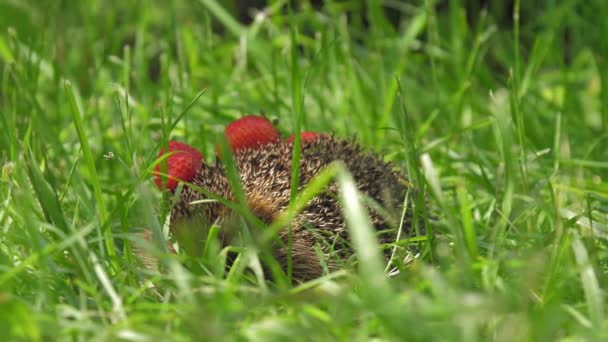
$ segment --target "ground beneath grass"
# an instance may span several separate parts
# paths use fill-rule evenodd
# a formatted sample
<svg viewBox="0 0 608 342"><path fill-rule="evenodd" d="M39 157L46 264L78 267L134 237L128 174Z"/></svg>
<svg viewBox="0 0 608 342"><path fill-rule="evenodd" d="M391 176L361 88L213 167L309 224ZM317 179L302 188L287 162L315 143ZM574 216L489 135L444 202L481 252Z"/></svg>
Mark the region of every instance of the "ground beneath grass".
<svg viewBox="0 0 608 342"><path fill-rule="evenodd" d="M519 2L485 9L473 1L349 1L301 2L296 8L281 0L250 16L232 1L196 0L164 1L0 1L0 340L125 340L130 341L185 340L388 340L523 341L608 339L606 305L608 247L608 1ZM216 144L227 123L247 113L262 113L274 121L284 137L296 131L332 132L341 137L355 137L364 146L402 167L428 202L427 233L390 246L402 252L413 246L414 255L381 268L374 238L355 245L360 256L355 266L308 283L292 285L284 278L269 282L256 275L262 253L253 248L233 248L242 267L222 268L226 253L207 253L202 258L163 253L164 234L147 247L160 260L158 269L148 269L133 255L142 228L164 233L169 196L162 196L150 180L158 150L169 138L184 141L200 149L209 163L214 161ZM359 243L370 234L365 217L354 215L349 229ZM333 168L324 174L349 189L349 174ZM345 209L357 211L356 196L345 200ZM246 25L234 12L251 19Z"/></svg>

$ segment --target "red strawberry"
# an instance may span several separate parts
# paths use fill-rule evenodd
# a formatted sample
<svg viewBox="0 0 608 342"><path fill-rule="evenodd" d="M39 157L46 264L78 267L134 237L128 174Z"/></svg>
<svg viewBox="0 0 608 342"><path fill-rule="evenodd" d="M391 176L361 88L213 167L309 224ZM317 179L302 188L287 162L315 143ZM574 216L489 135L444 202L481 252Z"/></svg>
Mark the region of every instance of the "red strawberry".
<svg viewBox="0 0 608 342"><path fill-rule="evenodd" d="M301 132L301 141L303 142L307 142L314 141L317 137L325 135L326 134L313 132L305 131L307 132ZM288 143L292 143L293 142L295 138L295 134L290 135L285 141Z"/></svg>
<svg viewBox="0 0 608 342"><path fill-rule="evenodd" d="M225 130L226 139L233 151L237 151L247 148L256 148L264 145L277 143L280 138L279 133L269 120L261 116L252 115L248 115L234 121L227 126Z"/></svg>
<svg viewBox="0 0 608 342"><path fill-rule="evenodd" d="M168 178L165 185L167 189L173 192L177 186L179 182L177 179L184 181L191 181L201 167L203 157L201 153L193 147L181 142L173 141L168 142L168 151L173 152L167 159L167 175L178 179ZM154 179L155 183L159 189L163 189L163 177L158 172L162 172L161 165L164 161L156 165ZM163 148L157 157L161 157L165 153Z"/></svg>

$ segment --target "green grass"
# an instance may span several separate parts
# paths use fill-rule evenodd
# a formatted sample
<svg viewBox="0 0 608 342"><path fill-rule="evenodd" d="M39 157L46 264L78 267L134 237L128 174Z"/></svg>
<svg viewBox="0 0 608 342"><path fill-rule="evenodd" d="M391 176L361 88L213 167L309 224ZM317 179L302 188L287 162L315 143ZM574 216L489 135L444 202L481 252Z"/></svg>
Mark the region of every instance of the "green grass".
<svg viewBox="0 0 608 342"><path fill-rule="evenodd" d="M105 1L49 2L0 0L0 340L269 340L295 339L360 340L595 340L608 338L608 323L605 310L608 275L608 73L608 2L584 0L524 2L515 0L514 13L505 13L493 6L489 12L466 13L463 1L391 2L403 19L391 26L378 1L327 1L323 9L305 5L291 9L285 1L276 1L250 25L241 24L233 15L234 1L184 0L168 5L161 1ZM229 271L224 270L226 252L209 241L201 258L165 253L167 201L149 179L159 148L171 138L199 147L208 161L214 161L216 144L227 123L245 113L266 113L285 135L304 130L333 132L342 137L356 136L361 144L403 167L421 193L426 195L433 214L420 218L428 221L428 238L411 239L420 254L411 262L397 265L398 275L386 276L360 200L353 192L352 178L340 164L334 164L300 194L293 193L290 208L269 228L254 222L249 229L266 229L255 248L228 247L239 255ZM344 189L342 200L354 246L359 256L358 266L295 287L272 261L266 248L279 229L333 178ZM132 254L142 228L152 229L156 241L146 248L160 259L160 270L147 270ZM265 282L260 263L269 263L278 280ZM252 216L244 202L231 204L245 217ZM228 175L232 184L239 184L233 171Z"/></svg>

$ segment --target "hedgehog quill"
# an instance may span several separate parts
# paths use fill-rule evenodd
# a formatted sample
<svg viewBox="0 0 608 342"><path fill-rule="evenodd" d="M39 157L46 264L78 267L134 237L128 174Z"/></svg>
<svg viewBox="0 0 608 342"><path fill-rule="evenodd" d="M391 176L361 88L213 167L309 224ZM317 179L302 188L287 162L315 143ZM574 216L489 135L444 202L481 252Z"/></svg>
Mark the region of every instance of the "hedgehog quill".
<svg viewBox="0 0 608 342"><path fill-rule="evenodd" d="M382 212L370 209L370 219L382 243L396 242L399 219L393 219L401 214L406 193L410 190L409 182L404 172L378 155L364 150L353 140L340 139L328 134L311 132L302 132L298 190L302 189L325 167L335 161L342 161L353 175L359 191L369 199L383 208ZM289 206L293 147L293 135L281 142L278 132L267 119L259 116L246 116L231 123L225 131L227 140L233 152L233 156L247 204L252 213L265 224L270 224ZM337 195L339 188L335 183L331 183L320 194L310 201L291 223L291 263L293 280L299 282L313 279L323 275L323 264L331 271L339 268L340 262L349 258L353 255ZM195 235L204 240L204 234L194 234L187 230L197 229L204 231L214 224L220 224L222 244L227 245L235 242L238 222L236 213L217 201L211 201L203 194L190 187L184 187L171 211L170 227L179 242L187 240L189 245L186 250L195 254L205 242L190 238ZM169 151L175 153L167 158L169 175L187 182L229 201L236 201L235 195L226 174L226 170L220 159L215 165L206 165L197 151L185 144L173 142L169 144ZM283 229L278 235L279 242L272 246L272 253L285 272L288 264L288 229ZM406 236L411 233L411 200L407 205L402 235ZM155 182L162 189L161 176L155 175ZM176 183L168 183L167 189L174 192ZM180 174L170 172L176 169Z"/></svg>

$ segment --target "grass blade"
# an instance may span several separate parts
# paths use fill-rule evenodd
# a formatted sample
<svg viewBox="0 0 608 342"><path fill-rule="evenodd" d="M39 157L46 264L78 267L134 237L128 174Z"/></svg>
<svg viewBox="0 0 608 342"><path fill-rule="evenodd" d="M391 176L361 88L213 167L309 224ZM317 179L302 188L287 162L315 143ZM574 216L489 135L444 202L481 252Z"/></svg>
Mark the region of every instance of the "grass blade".
<svg viewBox="0 0 608 342"><path fill-rule="evenodd" d="M103 254L107 253L111 258L116 257L116 252L112 232L108 222L108 215L106 211L104 198L102 194L100 181L98 175L93 154L90 148L82 119L82 115L76 99L74 91L70 82L66 81L64 85L70 105L73 121L78 134L85 161L91 178L90 182L93 188L96 201L96 206L98 214L99 224L102 228L106 250Z"/></svg>
<svg viewBox="0 0 608 342"><path fill-rule="evenodd" d="M595 328L600 329L604 322L604 303L602 291L593 267L590 262L588 253L578 234L575 232L573 235L572 247L575 257L576 262L579 268L579 273L580 279L584 292L589 316Z"/></svg>

